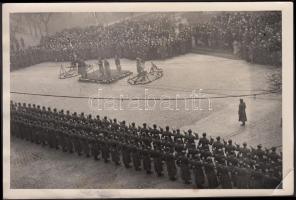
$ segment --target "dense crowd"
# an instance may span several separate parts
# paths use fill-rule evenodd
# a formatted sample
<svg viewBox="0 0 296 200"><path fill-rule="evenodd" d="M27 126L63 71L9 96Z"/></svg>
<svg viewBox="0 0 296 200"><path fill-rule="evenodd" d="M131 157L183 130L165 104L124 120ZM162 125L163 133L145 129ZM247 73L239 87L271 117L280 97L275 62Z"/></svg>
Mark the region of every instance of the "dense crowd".
<svg viewBox="0 0 296 200"><path fill-rule="evenodd" d="M281 66L281 16L280 12L262 12L258 13L250 12L228 12L219 14L206 23L192 24L180 24L176 18L170 14L155 14L147 16L128 19L112 24L105 26L92 26L85 28L78 28L66 29L53 35L44 37L40 40L40 45L24 49L13 47L11 54L11 68L16 69L47 61L71 61L71 56L75 51L82 59L96 59L99 57L110 58L116 55L126 58L133 59L139 57L145 60L158 59L163 59L183 54L191 51L193 45L197 46L197 48L224 49L230 50L242 58L250 62Z"/></svg>
<svg viewBox="0 0 296 200"><path fill-rule="evenodd" d="M139 57L145 60L166 58L186 53L191 50L191 36L189 27L182 28L177 35L175 32L175 27L174 18L161 14L157 14L146 18L141 17L126 20L105 26L91 26L87 28L78 28L66 29L51 36L43 37L40 42L39 46L30 48L24 51L16 51L12 53L11 61L14 68L20 68L27 65L22 63L21 57L28 60L31 64L38 63L42 60L47 61L67 61L71 60L71 56L74 52L84 59L97 59L98 57L109 58L119 55L121 57L132 59ZM27 57L26 54L33 54L38 60L31 57Z"/></svg>
<svg viewBox="0 0 296 200"><path fill-rule="evenodd" d="M281 34L281 12L226 12L212 18L210 22L198 24L194 27L193 34L198 45L214 49L227 49L232 51L244 59L250 62L264 64L269 64L281 66L281 47L282 43Z"/></svg>
<svg viewBox="0 0 296 200"><path fill-rule="evenodd" d="M273 189L280 186L282 178L282 156L276 152L276 148L266 149L264 151L262 146L258 144L257 149L251 148L245 143L241 146L232 142L232 140L225 141L218 137L215 140L204 133L200 136L198 133L194 133L190 130L181 133L179 129L173 131L168 127L163 129L155 125L151 128L145 122L142 127L138 126L133 123L127 125L125 121L120 122L115 119L112 120L105 117L101 119L99 115L94 118L90 115L86 116L83 112L79 115L75 112L66 111L42 107L38 105L15 103L11 101L11 130L13 136L27 140L40 145L61 150L70 153L76 153L80 156L84 155L88 157L92 156L96 160L102 159L105 162L112 162L116 165L123 165L127 168L133 168L138 171L142 170L148 174L154 173L158 176L162 176L166 173L171 181L175 181L179 178L186 184L191 184L192 180L197 188L268 188Z"/></svg>

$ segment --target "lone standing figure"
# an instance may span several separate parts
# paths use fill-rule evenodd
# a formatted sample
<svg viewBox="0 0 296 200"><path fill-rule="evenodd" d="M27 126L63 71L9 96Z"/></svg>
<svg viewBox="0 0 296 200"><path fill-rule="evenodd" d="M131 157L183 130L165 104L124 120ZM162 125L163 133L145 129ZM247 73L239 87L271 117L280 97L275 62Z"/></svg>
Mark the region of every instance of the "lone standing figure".
<svg viewBox="0 0 296 200"><path fill-rule="evenodd" d="M240 99L239 109L238 113L239 117L239 121L243 123L240 125L245 126L245 122L247 121L246 110L245 112L246 106L246 105L244 101L242 100L244 99Z"/></svg>

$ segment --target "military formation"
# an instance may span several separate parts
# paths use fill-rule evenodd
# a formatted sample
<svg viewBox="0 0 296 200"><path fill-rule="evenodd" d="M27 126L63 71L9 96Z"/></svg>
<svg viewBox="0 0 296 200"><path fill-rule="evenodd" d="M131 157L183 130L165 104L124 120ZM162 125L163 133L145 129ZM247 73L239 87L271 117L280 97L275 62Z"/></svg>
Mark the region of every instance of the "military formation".
<svg viewBox="0 0 296 200"><path fill-rule="evenodd" d="M94 118L90 115L73 113L33 104L11 102L11 132L12 136L54 149L59 149L64 152L75 153L79 156L91 157L95 160L101 160L106 163L111 162L118 166L129 168L160 177L165 176L171 181L181 180L185 184L193 184L197 188L213 188L266 189L281 188L282 175L282 155L278 154L276 148L264 149L260 144L256 148L250 147L245 143L241 146L231 140L225 141L219 137L215 139L208 137L206 133L198 134L189 130L182 133L179 129L174 130L167 126L163 129L154 124L151 128L145 122L142 126L138 126L134 123L128 124L124 121L110 120L106 116L102 118L98 115Z"/></svg>

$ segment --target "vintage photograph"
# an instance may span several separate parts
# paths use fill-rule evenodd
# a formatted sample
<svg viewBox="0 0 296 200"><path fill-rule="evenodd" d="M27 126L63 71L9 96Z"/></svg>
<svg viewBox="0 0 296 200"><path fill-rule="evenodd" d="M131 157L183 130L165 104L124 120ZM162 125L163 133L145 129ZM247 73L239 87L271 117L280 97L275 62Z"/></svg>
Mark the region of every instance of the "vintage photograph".
<svg viewBox="0 0 296 200"><path fill-rule="evenodd" d="M291 65L284 66L283 41L283 11L279 9L245 10L207 10L145 11L133 9L118 11L107 10L99 11L86 10L50 11L32 9L10 12L8 20L7 45L8 65L3 66L9 73L8 91L9 119L9 150L9 189L214 189L224 191L223 189L261 189L284 190L283 157L284 148L283 134L294 134L282 128L285 121L283 106L283 68Z"/></svg>

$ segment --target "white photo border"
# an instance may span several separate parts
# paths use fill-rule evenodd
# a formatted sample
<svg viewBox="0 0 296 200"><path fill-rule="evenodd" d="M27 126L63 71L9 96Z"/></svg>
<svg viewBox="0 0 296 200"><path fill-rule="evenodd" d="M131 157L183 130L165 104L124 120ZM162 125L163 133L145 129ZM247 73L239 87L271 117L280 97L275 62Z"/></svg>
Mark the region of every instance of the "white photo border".
<svg viewBox="0 0 296 200"><path fill-rule="evenodd" d="M189 2L181 3L174 2L166 3L148 3L143 3L37 3L11 3L3 4L2 20L3 66L3 150L3 190L5 199L48 198L46 199L57 198L117 198L162 197L207 197L230 196L259 196L282 195L292 195L294 191L294 154L293 97L293 54L293 2L245 2L193 3ZM272 11L282 11L282 81L282 112L283 122L282 126L283 148L283 188L281 189L218 189L119 189L10 189L10 89L9 46L10 39L9 32L9 14L20 12L122 12L170 12L177 11L181 12L190 11Z"/></svg>

